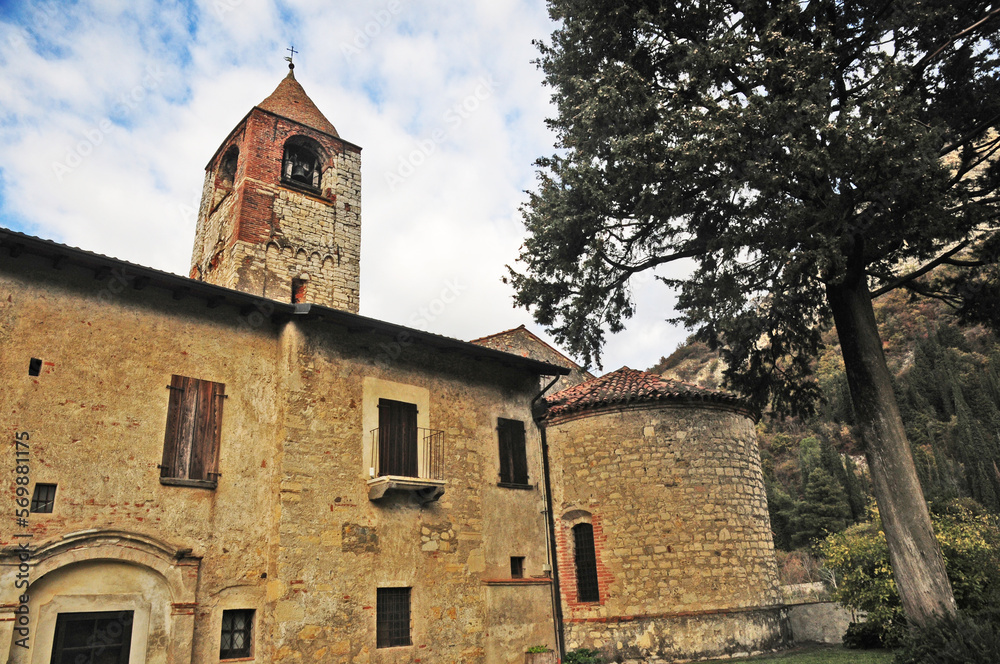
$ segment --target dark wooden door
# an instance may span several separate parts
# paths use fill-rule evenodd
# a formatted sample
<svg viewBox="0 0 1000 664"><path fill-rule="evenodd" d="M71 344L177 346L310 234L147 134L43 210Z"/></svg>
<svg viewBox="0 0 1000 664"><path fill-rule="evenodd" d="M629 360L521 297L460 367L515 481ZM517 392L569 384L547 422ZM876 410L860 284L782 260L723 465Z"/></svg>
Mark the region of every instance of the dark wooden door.
<svg viewBox="0 0 1000 664"><path fill-rule="evenodd" d="M385 399L379 399L379 433L378 437L379 451L379 475L394 475L408 477L418 477L417 414L417 408L415 404Z"/></svg>

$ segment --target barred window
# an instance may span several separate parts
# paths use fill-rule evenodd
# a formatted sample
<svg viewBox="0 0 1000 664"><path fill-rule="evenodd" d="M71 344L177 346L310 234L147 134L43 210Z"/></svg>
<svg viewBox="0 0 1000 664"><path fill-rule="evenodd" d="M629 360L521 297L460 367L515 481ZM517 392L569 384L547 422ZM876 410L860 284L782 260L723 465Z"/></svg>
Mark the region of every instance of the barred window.
<svg viewBox="0 0 1000 664"><path fill-rule="evenodd" d="M574 556L576 571L578 602L596 602L600 600L593 529L592 525L588 523L581 523L573 526L574 546Z"/></svg>
<svg viewBox="0 0 1000 664"><path fill-rule="evenodd" d="M31 502L30 511L34 513L53 513L54 503L57 485L55 484L36 483Z"/></svg>
<svg viewBox="0 0 1000 664"><path fill-rule="evenodd" d="M401 588L377 588L377 607L376 644L377 648L384 648L411 645L410 626L410 587Z"/></svg>
<svg viewBox="0 0 1000 664"><path fill-rule="evenodd" d="M249 609L223 610L221 634L220 659L229 659L250 657L252 653L254 609Z"/></svg>
<svg viewBox="0 0 1000 664"><path fill-rule="evenodd" d="M64 613L57 615L50 662L54 664L125 664L129 661L133 615L133 611L113 611L109 612Z"/></svg>

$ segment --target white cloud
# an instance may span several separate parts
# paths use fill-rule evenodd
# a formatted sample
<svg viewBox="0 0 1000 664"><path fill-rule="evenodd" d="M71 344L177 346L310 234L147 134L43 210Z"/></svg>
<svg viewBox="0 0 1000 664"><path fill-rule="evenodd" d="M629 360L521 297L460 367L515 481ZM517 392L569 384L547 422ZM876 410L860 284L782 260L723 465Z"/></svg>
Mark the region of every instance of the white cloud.
<svg viewBox="0 0 1000 664"><path fill-rule="evenodd" d="M552 111L531 39L548 39L552 28L542 0L477 0L465 4L439 0L389 0L367 3L254 0L203 0L199 3L95 0L71 4L45 3L0 12L0 219L41 236L185 275L188 271L194 219L206 164L234 125L273 90L286 72L282 59L290 42L296 47L297 78L345 139L363 146L362 314L467 339L525 324L541 334L526 311L513 309L509 287L501 283L505 264L513 264L524 236L517 209L534 183L533 159L551 152L553 139L543 122ZM686 334L664 323L672 300L660 284L648 283L636 288L639 316L607 344L603 366L646 368L671 351ZM447 287L461 291L445 308L434 304Z"/></svg>

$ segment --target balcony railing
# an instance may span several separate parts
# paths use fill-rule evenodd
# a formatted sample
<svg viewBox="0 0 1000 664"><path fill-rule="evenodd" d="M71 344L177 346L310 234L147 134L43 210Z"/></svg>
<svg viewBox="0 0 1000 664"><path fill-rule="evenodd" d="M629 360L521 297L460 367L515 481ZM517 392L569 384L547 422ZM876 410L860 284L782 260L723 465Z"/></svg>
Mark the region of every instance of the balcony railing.
<svg viewBox="0 0 1000 664"><path fill-rule="evenodd" d="M378 428L371 430L372 442L372 477L396 476L435 480L444 480L444 431L418 427L416 427L416 450L412 449L413 443L412 439L408 442L396 431L384 432ZM392 457L383 459L380 455L386 452ZM388 440L382 439L383 434Z"/></svg>
<svg viewBox="0 0 1000 664"><path fill-rule="evenodd" d="M372 464L368 481L369 499L375 501L381 499L389 490L406 491L412 492L422 504L438 500L445 490L444 471L444 431L413 427L403 427L402 429L372 430L371 445Z"/></svg>

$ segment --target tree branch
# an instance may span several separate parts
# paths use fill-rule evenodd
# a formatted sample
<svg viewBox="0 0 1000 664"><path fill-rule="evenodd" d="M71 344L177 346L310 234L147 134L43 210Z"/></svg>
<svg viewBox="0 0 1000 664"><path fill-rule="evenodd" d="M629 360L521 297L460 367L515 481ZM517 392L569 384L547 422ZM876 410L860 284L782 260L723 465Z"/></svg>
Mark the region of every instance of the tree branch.
<svg viewBox="0 0 1000 664"><path fill-rule="evenodd" d="M922 72L930 62L945 50L956 40L966 35L985 23L995 16L1000 15L1000 7L998 7L977 22L952 36L939 48L933 53L926 56L916 63L913 68L915 73Z"/></svg>
<svg viewBox="0 0 1000 664"><path fill-rule="evenodd" d="M943 157L956 149L960 146L971 140L998 121L1000 121L1000 112L979 124L972 130L963 136L958 140L941 149L938 156Z"/></svg>
<svg viewBox="0 0 1000 664"><path fill-rule="evenodd" d="M929 272L936 267L944 263L957 253L969 245L972 240L965 240L955 246L921 267L872 292L870 296L874 299L901 286L907 285L915 279Z"/></svg>
<svg viewBox="0 0 1000 664"><path fill-rule="evenodd" d="M662 264L685 258L691 258L699 255L704 251L704 247L702 246L697 248L666 255L654 257L636 265L630 265L618 262L612 259L603 251L599 251L598 254L602 260L612 267L623 272L623 276L615 281L615 287L623 285L628 278L634 274Z"/></svg>

